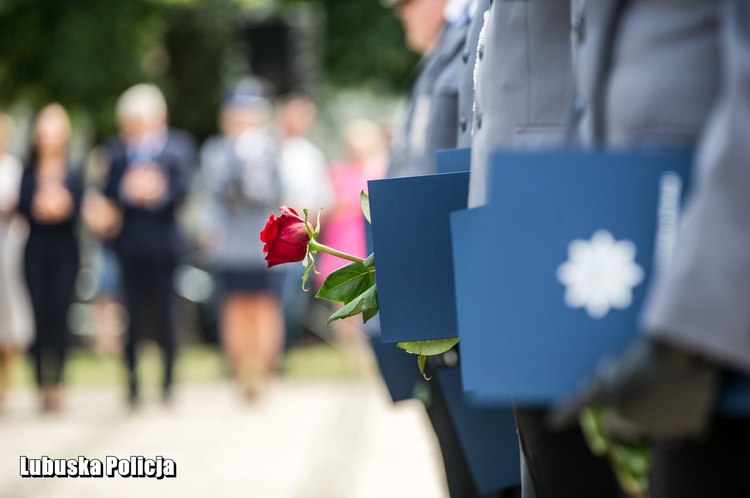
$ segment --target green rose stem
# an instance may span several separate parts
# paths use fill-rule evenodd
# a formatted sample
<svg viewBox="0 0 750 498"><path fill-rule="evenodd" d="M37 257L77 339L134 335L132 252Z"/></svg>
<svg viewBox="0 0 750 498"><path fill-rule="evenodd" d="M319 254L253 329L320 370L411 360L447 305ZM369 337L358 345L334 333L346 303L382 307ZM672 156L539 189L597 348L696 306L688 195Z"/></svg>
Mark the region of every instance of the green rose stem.
<svg viewBox="0 0 750 498"><path fill-rule="evenodd" d="M364 263L364 259L337 250L327 246L319 243L312 237L309 242L309 251L322 252L347 260L357 263Z"/></svg>

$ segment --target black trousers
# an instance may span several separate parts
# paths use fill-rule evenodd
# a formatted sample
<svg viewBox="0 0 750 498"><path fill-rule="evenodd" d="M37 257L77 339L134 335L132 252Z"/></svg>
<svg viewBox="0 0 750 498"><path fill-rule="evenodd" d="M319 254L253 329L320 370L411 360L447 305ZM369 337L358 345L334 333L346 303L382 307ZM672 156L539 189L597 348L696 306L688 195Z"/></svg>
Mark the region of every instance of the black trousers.
<svg viewBox="0 0 750 498"><path fill-rule="evenodd" d="M735 498L750 497L750 418L715 418L712 423L712 430L710 436L703 440L688 442L657 445L653 447L653 462L650 488L652 498Z"/></svg>
<svg viewBox="0 0 750 498"><path fill-rule="evenodd" d="M514 411L522 449L531 482L523 482L524 486L533 486L536 498L597 498L620 497L624 495L606 459L593 455L589 449L580 428L557 432L548 430L545 420L547 410L516 406ZM524 489L524 497L528 493Z"/></svg>
<svg viewBox="0 0 750 498"><path fill-rule="evenodd" d="M70 333L67 322L68 311L73 300L75 281L79 265L77 244L73 238L57 238L48 240L44 237L29 238L24 254L24 272L32 306L35 323L35 338L29 351L34 363L36 383L41 388L53 387L61 384Z"/></svg>
<svg viewBox="0 0 750 498"><path fill-rule="evenodd" d="M167 389L172 385L174 363L176 351L176 333L173 316L173 307L175 300L173 281L176 259L169 257L137 257L122 255L120 259L127 308L130 319L125 346L125 358L130 377L131 388L137 386L137 347L141 339L149 336L155 338L161 348L164 362L163 388Z"/></svg>
<svg viewBox="0 0 750 498"><path fill-rule="evenodd" d="M454 426L449 413L447 403L439 384L439 377L436 375L427 383L430 389L431 399L427 409L428 415L438 440L443 458L450 498L476 498L478 494Z"/></svg>
<svg viewBox="0 0 750 498"><path fill-rule="evenodd" d="M431 395L431 402L427 408L427 412L439 443L444 463L450 497L455 498L520 498L520 487L516 487L505 490L499 490L490 494L480 495L477 489L454 425L450 415L447 403L439 383L439 376L434 375L428 383Z"/></svg>

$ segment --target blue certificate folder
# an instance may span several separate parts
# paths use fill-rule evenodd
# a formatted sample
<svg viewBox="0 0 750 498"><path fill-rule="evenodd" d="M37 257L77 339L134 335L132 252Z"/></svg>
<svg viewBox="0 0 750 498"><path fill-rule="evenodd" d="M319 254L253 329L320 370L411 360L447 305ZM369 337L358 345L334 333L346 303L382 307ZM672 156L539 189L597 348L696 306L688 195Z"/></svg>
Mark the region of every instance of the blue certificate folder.
<svg viewBox="0 0 750 498"><path fill-rule="evenodd" d="M380 317L383 343L455 337L457 330L449 214L453 211L467 208L469 172L378 180L368 182Z"/></svg>
<svg viewBox="0 0 750 498"><path fill-rule="evenodd" d="M459 148L457 149L451 149L439 150L436 155L437 173L452 173L470 171L471 152L471 148Z"/></svg>
<svg viewBox="0 0 750 498"><path fill-rule="evenodd" d="M654 151L597 153L570 151L534 154L499 154L493 158L489 205L453 213L451 219L459 331L464 387L478 402L549 404L568 396L591 373L603 356L617 354L636 336L638 315L654 268L669 251L680 205L688 186L691 157L690 152ZM619 292L630 289L628 298L608 307L566 299L566 293L577 279L586 282L597 265L567 266L568 261L601 261L601 252L609 263L606 282L619 281ZM725 413L750 413L750 377L727 372L717 409ZM632 260L641 270L622 264L633 249ZM622 253L612 264L612 245ZM598 247L598 256L592 257L592 247Z"/></svg>
<svg viewBox="0 0 750 498"><path fill-rule="evenodd" d="M460 368L450 368L436 372L450 415L476 486L481 496L494 491L516 485L520 483L520 459L514 414L511 408L488 407L478 408L468 403L463 392Z"/></svg>
<svg viewBox="0 0 750 498"><path fill-rule="evenodd" d="M451 216L458 327L461 344L464 389L481 401L545 404L561 400L591 374L603 356L620 352L636 332L638 315L655 262L667 254L678 222L679 208L688 185L691 155L688 151L651 151L610 153L571 151L528 154L501 153L493 157L491 168L490 202L481 208L459 211Z"/></svg>

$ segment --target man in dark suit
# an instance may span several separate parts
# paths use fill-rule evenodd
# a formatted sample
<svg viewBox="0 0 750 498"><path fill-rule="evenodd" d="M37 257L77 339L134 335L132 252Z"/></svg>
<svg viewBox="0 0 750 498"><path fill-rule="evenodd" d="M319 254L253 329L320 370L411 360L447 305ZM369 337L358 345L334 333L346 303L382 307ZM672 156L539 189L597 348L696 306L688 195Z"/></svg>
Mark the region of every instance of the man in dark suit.
<svg viewBox="0 0 750 498"><path fill-rule="evenodd" d="M139 397L136 369L138 343L146 331L153 333L162 349L164 360L163 397L166 402L170 399L176 346L176 333L172 315L174 297L173 278L175 268L183 249L175 214L187 194L192 170L196 160L196 148L193 140L187 133L167 127L167 107L162 93L153 85L140 84L130 88L121 97L117 106L120 134L107 144L110 163L104 194L119 206L122 214L121 229L111 242L120 262L129 320L125 350L127 364L129 371L129 403L136 405Z"/></svg>

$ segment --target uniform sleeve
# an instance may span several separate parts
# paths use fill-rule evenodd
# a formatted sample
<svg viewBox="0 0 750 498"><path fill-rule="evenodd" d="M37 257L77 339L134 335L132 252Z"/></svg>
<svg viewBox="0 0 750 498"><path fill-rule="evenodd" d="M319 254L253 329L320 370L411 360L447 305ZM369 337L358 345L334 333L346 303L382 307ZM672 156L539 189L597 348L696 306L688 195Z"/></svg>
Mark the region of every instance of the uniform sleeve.
<svg viewBox="0 0 750 498"><path fill-rule="evenodd" d="M701 352L717 361L750 371L750 8L745 0L724 0L720 29L722 51L720 92L698 145L692 196L687 205L680 236L669 268L655 284L643 315L644 325L650 334Z"/></svg>
<svg viewBox="0 0 750 498"><path fill-rule="evenodd" d="M227 196L230 192L231 175L230 174L227 156L220 138L214 137L206 142L201 149L200 154L200 175L199 179L201 184L212 198L221 199Z"/></svg>

